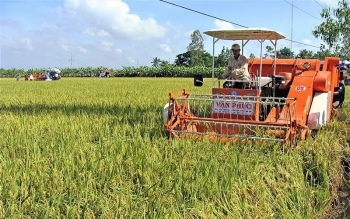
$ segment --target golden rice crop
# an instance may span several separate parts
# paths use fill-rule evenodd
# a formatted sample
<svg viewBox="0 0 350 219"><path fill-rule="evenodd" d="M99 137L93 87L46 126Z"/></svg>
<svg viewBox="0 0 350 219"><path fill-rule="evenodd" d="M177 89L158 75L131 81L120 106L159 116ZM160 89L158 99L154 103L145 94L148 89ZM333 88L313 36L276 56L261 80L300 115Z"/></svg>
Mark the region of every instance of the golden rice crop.
<svg viewBox="0 0 350 219"><path fill-rule="evenodd" d="M333 199L336 186L341 183L341 171L340 158L345 154L346 127L343 123L333 122L319 134L315 140L309 140L295 149L288 149L282 152L278 146L262 147L258 145L226 144L186 140L168 141L163 132L161 108L168 102L168 93L186 88L191 92L210 92L209 88L205 86L199 88L193 87L193 79L163 78L63 78L59 81L46 82L0 79L0 218L267 218L321 218L328 209Z"/></svg>

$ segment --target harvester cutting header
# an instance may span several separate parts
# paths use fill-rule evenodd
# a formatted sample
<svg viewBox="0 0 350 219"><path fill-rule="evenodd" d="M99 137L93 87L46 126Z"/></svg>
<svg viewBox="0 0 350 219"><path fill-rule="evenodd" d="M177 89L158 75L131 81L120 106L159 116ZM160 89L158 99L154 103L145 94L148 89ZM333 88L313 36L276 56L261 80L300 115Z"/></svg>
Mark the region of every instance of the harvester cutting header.
<svg viewBox="0 0 350 219"><path fill-rule="evenodd" d="M289 142L294 145L300 140L306 140L311 132L317 130L328 123L331 119L334 108L340 107L344 98L338 66L341 58L333 57L326 57L322 65L319 59L277 59L275 54L274 59L262 59L262 43L270 40L276 51L277 41L286 37L275 31L263 28L248 28L244 29L224 30L211 30L203 33L213 37L213 53L212 90L211 94L189 94L186 90L169 93L169 102L164 108L163 113L166 131L174 138L187 136L193 138L206 137L226 142L242 139ZM214 76L214 52L215 44L219 39L224 40L240 41L242 55L245 46L249 41L256 40L260 42L260 58L251 59L247 61L248 80L237 80L237 78L215 79L219 76ZM196 75L194 79L194 86L201 86L204 84L202 75Z"/></svg>

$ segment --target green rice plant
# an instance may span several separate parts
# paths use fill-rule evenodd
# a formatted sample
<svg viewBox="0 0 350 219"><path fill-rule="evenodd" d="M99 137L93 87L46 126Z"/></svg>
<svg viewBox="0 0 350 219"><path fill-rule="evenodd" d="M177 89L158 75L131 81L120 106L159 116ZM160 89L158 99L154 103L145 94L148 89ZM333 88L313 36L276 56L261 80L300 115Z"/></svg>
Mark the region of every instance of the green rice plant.
<svg viewBox="0 0 350 219"><path fill-rule="evenodd" d="M315 140L311 139L300 144L295 148L286 148L283 152L279 145L272 144L265 146L255 143L238 142L234 145L187 139L169 141L164 134L162 118L162 108L169 101L168 93L186 88L191 93L211 93L208 87L193 87L193 78L114 78L105 80L100 78L64 78L55 82L35 81L18 81L0 78L0 218L294 218L322 218L329 209L336 194L336 189L342 184L340 159L347 153L346 146L348 126L345 122L335 121L319 132ZM210 83L210 79L205 79L205 83ZM344 108L348 110L348 102Z"/></svg>

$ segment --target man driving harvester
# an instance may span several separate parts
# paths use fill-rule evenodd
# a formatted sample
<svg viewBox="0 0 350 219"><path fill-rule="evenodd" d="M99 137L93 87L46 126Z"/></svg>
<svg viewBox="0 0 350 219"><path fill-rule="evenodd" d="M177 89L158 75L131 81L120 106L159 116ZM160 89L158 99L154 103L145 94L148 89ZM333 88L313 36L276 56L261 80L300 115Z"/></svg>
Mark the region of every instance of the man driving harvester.
<svg viewBox="0 0 350 219"><path fill-rule="evenodd" d="M249 85L250 79L250 75L248 71L248 62L247 58L243 55L240 54L240 46L237 44L233 44L231 48L231 50L233 53L233 58L229 60L228 65L226 70L223 74L218 76L218 79L239 80L241 81L237 82L234 82L234 84L233 88L239 88L244 89L248 87ZM225 83L228 83L226 82L225 81L224 86L225 88Z"/></svg>

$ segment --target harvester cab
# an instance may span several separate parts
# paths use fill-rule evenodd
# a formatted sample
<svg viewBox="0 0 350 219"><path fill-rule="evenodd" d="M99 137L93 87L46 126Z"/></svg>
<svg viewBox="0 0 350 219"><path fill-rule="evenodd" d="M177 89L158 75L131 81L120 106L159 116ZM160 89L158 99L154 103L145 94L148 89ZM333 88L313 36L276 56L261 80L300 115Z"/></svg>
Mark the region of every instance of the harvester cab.
<svg viewBox="0 0 350 219"><path fill-rule="evenodd" d="M228 141L233 142L242 139L253 141L259 140L266 141L272 141L289 142L294 145L300 140L306 140L312 130L316 130L325 125L330 121L334 107L333 107L340 84L340 79L338 67L340 59L336 57L326 57L322 67L319 59L276 59L276 52L277 41L286 37L275 31L263 28L248 28L246 29L222 30L211 30L203 33L213 37L212 94L189 94L185 88L180 92L169 93L169 103L164 106L163 115L165 128L171 138L184 137L199 138L206 137L212 140ZM245 45L250 41L255 40L260 41L260 58L253 58L248 61L248 68L250 75L249 85L245 87L236 87L235 83L243 82L238 80L217 80L214 74L214 52L215 44L219 39L224 40L241 41L242 45L241 49L243 54ZM269 40L275 48L275 55L273 59L262 59L262 43ZM201 86L205 83L201 75L195 75L194 80L194 86Z"/></svg>
<svg viewBox="0 0 350 219"><path fill-rule="evenodd" d="M56 68L51 68L47 70L48 79L55 80L60 80L61 78L61 70L59 70L59 69L55 67Z"/></svg>
<svg viewBox="0 0 350 219"><path fill-rule="evenodd" d="M107 77L107 78L111 77L112 73L112 72L111 70L103 69L99 69L97 73L97 77L101 77L99 78L103 77Z"/></svg>

